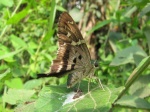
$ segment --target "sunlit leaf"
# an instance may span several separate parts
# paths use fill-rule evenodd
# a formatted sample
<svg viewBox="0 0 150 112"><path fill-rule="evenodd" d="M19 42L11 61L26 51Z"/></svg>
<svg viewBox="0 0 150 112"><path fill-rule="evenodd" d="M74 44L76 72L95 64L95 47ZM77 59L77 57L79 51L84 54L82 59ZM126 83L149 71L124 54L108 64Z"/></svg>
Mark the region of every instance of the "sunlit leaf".
<svg viewBox="0 0 150 112"><path fill-rule="evenodd" d="M129 96L125 95L127 96L123 96L121 99L116 102L116 104L122 106L130 108L128 107L132 108L143 109L150 109L150 103L144 99L136 97L137 96L133 96L129 95L131 96L127 95Z"/></svg>
<svg viewBox="0 0 150 112"><path fill-rule="evenodd" d="M4 94L3 98L4 102L6 102L13 105L23 102L27 101L32 97L35 92L34 90L30 90L20 89L21 90L13 89L9 89L7 93Z"/></svg>
<svg viewBox="0 0 150 112"><path fill-rule="evenodd" d="M12 78L14 79L6 80L5 83L8 87L13 88L19 89L23 88L23 83L21 79L19 78Z"/></svg>
<svg viewBox="0 0 150 112"><path fill-rule="evenodd" d="M10 18L7 22L7 24L15 24L19 22L20 20L21 22L21 18L22 20L26 15L27 17L27 15L29 12L29 7L26 7L25 9L19 12Z"/></svg>
<svg viewBox="0 0 150 112"><path fill-rule="evenodd" d="M85 92L87 91L86 86L85 88L82 84L83 88L82 86L80 89L82 88L83 93L79 98L75 99L73 99L73 98L76 93L76 92L71 91L66 89L66 87L51 86L49 87L44 88L44 89L40 95L39 99L37 100L36 107L37 111L74 111L77 109L77 111L83 111L83 109L85 109L84 111L93 111L100 110L104 112L107 112L111 107L111 103L117 98L117 94L119 94L122 90L123 89L122 87L113 89L111 89L107 87L103 88L106 90L103 90L99 87L93 87L89 92Z"/></svg>
<svg viewBox="0 0 150 112"><path fill-rule="evenodd" d="M121 51L117 52L115 57L110 64L112 66L117 66L129 63L134 63L134 59L133 55L135 54L139 54L144 57L148 56L147 55L141 47L137 46L132 46L127 48L126 48Z"/></svg>
<svg viewBox="0 0 150 112"><path fill-rule="evenodd" d="M129 90L129 94L142 98L146 98L146 97L150 96L150 75L146 75L144 76L140 76L131 86Z"/></svg>
<svg viewBox="0 0 150 112"><path fill-rule="evenodd" d="M2 4L8 7L12 7L14 3L14 1L12 0L1 0L0 3L1 4Z"/></svg>

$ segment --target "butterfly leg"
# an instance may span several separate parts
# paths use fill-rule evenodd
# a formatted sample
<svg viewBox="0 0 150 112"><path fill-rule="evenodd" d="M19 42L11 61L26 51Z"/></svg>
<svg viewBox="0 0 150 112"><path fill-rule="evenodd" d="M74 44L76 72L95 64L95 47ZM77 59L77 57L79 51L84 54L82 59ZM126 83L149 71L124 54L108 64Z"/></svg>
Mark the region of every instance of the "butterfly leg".
<svg viewBox="0 0 150 112"><path fill-rule="evenodd" d="M90 84L92 80L92 76L89 76L88 81L88 92L90 92Z"/></svg>
<svg viewBox="0 0 150 112"><path fill-rule="evenodd" d="M105 90L102 84L100 79L99 78L94 76L95 80L98 82L100 89L101 87L104 91Z"/></svg>
<svg viewBox="0 0 150 112"><path fill-rule="evenodd" d="M90 79L88 82L88 92L90 92Z"/></svg>
<svg viewBox="0 0 150 112"><path fill-rule="evenodd" d="M102 84L100 79L98 78L97 78L99 83L99 87L100 87L104 90L105 90Z"/></svg>
<svg viewBox="0 0 150 112"><path fill-rule="evenodd" d="M80 91L79 87L80 89L80 83L82 82L78 82L77 92L78 91Z"/></svg>

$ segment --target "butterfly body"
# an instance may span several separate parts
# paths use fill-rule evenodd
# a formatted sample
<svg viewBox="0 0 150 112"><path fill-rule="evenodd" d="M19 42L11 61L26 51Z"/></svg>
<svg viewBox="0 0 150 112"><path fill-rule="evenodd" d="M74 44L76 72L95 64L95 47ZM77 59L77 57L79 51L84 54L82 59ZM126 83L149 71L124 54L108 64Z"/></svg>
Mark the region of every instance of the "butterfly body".
<svg viewBox="0 0 150 112"><path fill-rule="evenodd" d="M90 76L94 74L95 66L91 63L91 59L90 54L84 39L83 38L76 24L70 15L66 12L65 12L60 15L58 25L58 30L57 37L58 35L59 48L57 52L57 57L53 62L50 68L50 73L46 74L41 74L40 78L45 76L48 77L61 77L65 74L68 74L67 86L70 87L72 87L73 86L84 78L88 76Z"/></svg>
<svg viewBox="0 0 150 112"><path fill-rule="evenodd" d="M73 72L73 73L68 75L67 86L69 88L73 86L77 83L79 82L83 79L87 77L88 77L92 76L95 70L95 67L93 66L86 66L80 70L79 68L78 70Z"/></svg>

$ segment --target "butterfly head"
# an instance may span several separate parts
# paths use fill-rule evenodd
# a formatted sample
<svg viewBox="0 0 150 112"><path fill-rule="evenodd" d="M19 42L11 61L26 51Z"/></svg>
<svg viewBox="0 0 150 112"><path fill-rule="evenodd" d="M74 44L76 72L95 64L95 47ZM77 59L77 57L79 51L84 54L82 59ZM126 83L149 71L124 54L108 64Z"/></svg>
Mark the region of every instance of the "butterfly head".
<svg viewBox="0 0 150 112"><path fill-rule="evenodd" d="M95 60L91 60L91 64L94 65L94 66L96 69L99 65L97 61Z"/></svg>

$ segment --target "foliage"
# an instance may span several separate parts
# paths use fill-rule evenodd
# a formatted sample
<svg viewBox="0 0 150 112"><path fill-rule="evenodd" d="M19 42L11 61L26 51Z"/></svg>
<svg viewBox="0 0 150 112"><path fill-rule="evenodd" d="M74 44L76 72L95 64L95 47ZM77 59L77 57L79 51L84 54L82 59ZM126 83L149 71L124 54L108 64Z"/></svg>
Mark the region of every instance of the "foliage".
<svg viewBox="0 0 150 112"><path fill-rule="evenodd" d="M0 2L0 11L1 15L0 22L0 91L0 111L5 111L30 112L37 111L41 112L60 111L64 112L69 111L79 111L83 112L100 111L105 112L112 111L116 112L133 111L150 111L150 71L149 67L150 61L150 19L149 21L150 7L149 0L142 1L138 0L123 1L109 0L97 0L93 2L92 0L82 1L71 1L67 2L67 0L52 0L48 1L44 0L37 1L33 0L4 0ZM56 55L57 47L57 38L56 33L57 27L56 23L58 19L59 15L62 11L68 11L76 22L78 22L79 26L91 52L92 57L98 60L99 66L94 75L99 79L100 79L103 85L103 89L99 86L99 82L91 79L90 84L85 78L81 83L79 87L82 91L78 93L74 91L74 88L68 89L66 87L66 77L60 79L54 78L46 78L36 79L36 74L45 72L49 70L49 66ZM77 95L80 98L72 98Z"/></svg>

